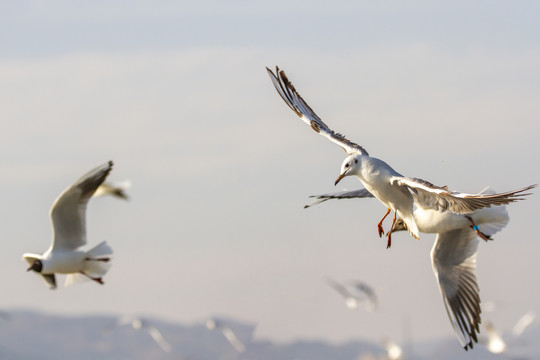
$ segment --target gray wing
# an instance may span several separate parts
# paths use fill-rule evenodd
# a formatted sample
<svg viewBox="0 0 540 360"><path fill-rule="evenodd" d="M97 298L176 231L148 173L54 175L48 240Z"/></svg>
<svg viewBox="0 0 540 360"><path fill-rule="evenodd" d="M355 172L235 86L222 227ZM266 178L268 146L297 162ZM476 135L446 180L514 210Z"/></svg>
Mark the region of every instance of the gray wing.
<svg viewBox="0 0 540 360"><path fill-rule="evenodd" d="M52 248L70 249L71 250L86 244L86 221L85 216L87 203L97 189L103 182L111 170L113 165L112 161L109 162L95 168L84 175L71 186L64 191L60 195L55 201L50 211L50 215L53 227L53 239Z"/></svg>
<svg viewBox="0 0 540 360"><path fill-rule="evenodd" d="M524 196L531 195L523 192L534 188L536 185L527 186L527 187L512 191L494 194L469 194L450 191L447 186L440 187L423 180L415 178L399 177L395 176L390 179L390 183L394 185L403 186L407 187L411 192L420 206L433 209L439 211L444 211L448 210L455 213L460 214L470 213L479 209L496 205L505 205L518 200L522 200Z"/></svg>
<svg viewBox="0 0 540 360"><path fill-rule="evenodd" d="M356 281L354 285L356 289L367 297L369 307L367 307L368 310L372 310L376 309L378 303L376 294L372 287L371 287L365 283Z"/></svg>
<svg viewBox="0 0 540 360"><path fill-rule="evenodd" d="M55 279L55 274L39 274L41 277L45 282L49 288L49 289L54 290L57 288L56 277Z"/></svg>
<svg viewBox="0 0 540 360"><path fill-rule="evenodd" d="M331 287L337 292L345 298L345 299L351 297L352 295L346 288L345 286L333 279L329 278L327 278L327 284Z"/></svg>
<svg viewBox="0 0 540 360"><path fill-rule="evenodd" d="M320 195L312 195L308 197L318 199L311 203L304 206L306 208L316 205L328 200L333 199L338 199L338 200L342 199L363 198L373 198L374 196L366 189L357 189L357 190L334 192Z"/></svg>
<svg viewBox="0 0 540 360"><path fill-rule="evenodd" d="M328 127L317 115L303 99L296 90L283 71L276 67L276 73L275 73L267 67L268 73L278 93L289 107L305 122L312 127L313 130L327 138L341 147L349 154L358 153L368 155L367 151L357 144L347 139L341 134L335 132Z"/></svg>
<svg viewBox="0 0 540 360"><path fill-rule="evenodd" d="M164 352L171 352L172 347L171 346L165 339L160 332L155 326L147 324L144 327L149 334L150 334L153 339Z"/></svg>
<svg viewBox="0 0 540 360"><path fill-rule="evenodd" d="M473 230L468 227L438 234L431 252L432 267L435 273L448 315L461 344L467 350L473 348L474 342L478 342L479 325L481 321L480 314L481 314L479 290L475 273L478 238Z"/></svg>

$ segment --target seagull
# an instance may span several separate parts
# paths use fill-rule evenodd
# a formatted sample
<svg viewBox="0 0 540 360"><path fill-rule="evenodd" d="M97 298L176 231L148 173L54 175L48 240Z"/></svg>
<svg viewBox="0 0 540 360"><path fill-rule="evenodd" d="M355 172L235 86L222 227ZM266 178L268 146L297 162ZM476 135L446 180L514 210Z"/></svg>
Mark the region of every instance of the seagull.
<svg viewBox="0 0 540 360"><path fill-rule="evenodd" d="M335 186L346 176L356 176L363 184L366 189L385 205L387 211L377 225L378 233L380 237L384 234L382 223L391 211L394 211L393 221L387 234L387 248L391 246L391 234L398 215L406 223L408 231L415 239L419 239L419 230L413 215L414 206L419 206L443 212L448 211L459 214L470 213L478 209L495 205L503 205L520 199L524 192L534 187L535 185L513 191L497 194L466 194L449 190L447 186L436 186L429 182L421 179L406 177L397 172L384 161L370 156L363 147L349 140L343 135L333 131L323 122L298 93L283 71L276 67L275 73L267 67L267 71L279 95L296 114L316 132L340 146L348 155L342 164L340 173L335 182Z"/></svg>
<svg viewBox="0 0 540 360"><path fill-rule="evenodd" d="M220 330L225 337L238 353L242 353L245 351L245 347L243 343L239 340L235 333L231 329L220 322L220 321L212 319L208 319L206 323L206 327L210 330Z"/></svg>
<svg viewBox="0 0 540 360"><path fill-rule="evenodd" d="M117 319L115 323L106 328L105 331L108 332L117 327L129 325L135 330L144 330L149 333L152 338L157 344L164 352L171 352L172 348L171 346L165 339L159 330L145 319L138 317L132 316L126 315L128 316L123 316Z"/></svg>
<svg viewBox="0 0 540 360"><path fill-rule="evenodd" d="M485 325L486 332L488 337L486 346L488 350L492 353L497 354L501 354L507 350L507 346L505 342L496 330L491 322L487 321Z"/></svg>
<svg viewBox="0 0 540 360"><path fill-rule="evenodd" d="M457 214L418 207L414 210L413 217L421 233L437 233L435 242L431 252L432 265L447 312L453 327L458 338L465 350L472 349L474 343L478 341L478 337L481 311L480 304L479 289L475 273L478 242L480 238L486 241L492 240L492 235L499 231L507 225L509 217L504 205L476 210L470 214ZM368 198L373 196L364 189L340 192L311 196L323 201L330 199L355 198ZM400 217L394 225L393 231L406 230L407 225ZM480 194L492 192L487 187Z"/></svg>
<svg viewBox="0 0 540 360"><path fill-rule="evenodd" d="M371 287L364 283L359 281L354 281L349 284L345 285L333 279L328 278L326 283L344 297L347 306L350 310L354 310L358 308L360 304L364 305L365 310L369 312L374 311L377 306L377 299L374 291Z"/></svg>
<svg viewBox="0 0 540 360"><path fill-rule="evenodd" d="M390 360L402 360L403 358L403 352L401 347L387 338L384 338L382 341L385 348L387 352L386 355L385 359Z"/></svg>
<svg viewBox="0 0 540 360"><path fill-rule="evenodd" d="M512 333L514 337L518 337L523 333L525 329L531 325L534 321L536 316L534 312L530 311L529 311L521 317L512 329Z"/></svg>
<svg viewBox="0 0 540 360"><path fill-rule="evenodd" d="M94 197L99 197L109 195L125 200L129 200L129 196L125 192L131 185L131 181L127 180L120 183L113 183L105 182L98 187L93 196Z"/></svg>
<svg viewBox="0 0 540 360"><path fill-rule="evenodd" d="M102 278L110 267L110 257L112 250L106 242L102 242L95 247L87 251L78 249L86 243L86 221L85 216L87 203L97 189L103 182L112 168L114 162L110 161L95 168L84 175L72 185L62 192L53 204L50 213L53 229L53 239L49 248L43 255L28 253L23 254L23 258L30 266L27 271L32 270L40 275L50 289L57 289L55 273L67 274L65 285L90 279L100 284L104 284Z"/></svg>

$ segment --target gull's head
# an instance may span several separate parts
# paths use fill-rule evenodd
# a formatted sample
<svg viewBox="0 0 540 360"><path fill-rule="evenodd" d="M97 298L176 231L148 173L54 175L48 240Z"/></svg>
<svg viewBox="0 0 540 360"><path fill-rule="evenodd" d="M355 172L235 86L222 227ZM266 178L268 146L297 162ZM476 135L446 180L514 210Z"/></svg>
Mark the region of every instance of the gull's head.
<svg viewBox="0 0 540 360"><path fill-rule="evenodd" d="M43 265L41 260L36 258L31 259L27 260L29 262L30 266L31 267L27 268L27 271L31 271L31 270L38 273L41 273L43 268Z"/></svg>
<svg viewBox="0 0 540 360"><path fill-rule="evenodd" d="M395 223L392 229L392 232L399 231L408 230L407 224L405 222L402 218L398 218Z"/></svg>
<svg viewBox="0 0 540 360"><path fill-rule="evenodd" d="M361 155L359 154L352 154L347 157L344 161L341 167L341 171L335 182L336 186L344 177L354 175L359 171L361 163L359 159Z"/></svg>

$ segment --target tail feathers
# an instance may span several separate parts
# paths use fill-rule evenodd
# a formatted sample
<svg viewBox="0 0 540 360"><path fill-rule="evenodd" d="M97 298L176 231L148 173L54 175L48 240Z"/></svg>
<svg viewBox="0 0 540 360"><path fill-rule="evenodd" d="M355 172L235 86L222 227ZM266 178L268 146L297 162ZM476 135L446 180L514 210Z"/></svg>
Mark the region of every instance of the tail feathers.
<svg viewBox="0 0 540 360"><path fill-rule="evenodd" d="M90 258L97 258L105 256L110 256L114 253L113 252L112 248L105 242L107 241L103 241L95 247L87 251L86 255Z"/></svg>
<svg viewBox="0 0 540 360"><path fill-rule="evenodd" d="M64 285L66 287L74 284L78 284L86 282L90 280L89 278L80 273L67 274Z"/></svg>
<svg viewBox="0 0 540 360"><path fill-rule="evenodd" d="M503 229L507 225L509 221L508 213L505 206L496 206L494 207L481 209L476 211L479 213L474 213L472 217L474 221L478 223L479 229L481 232L488 236L491 236Z"/></svg>
<svg viewBox="0 0 540 360"><path fill-rule="evenodd" d="M90 250L86 253L87 257L85 264L84 273L89 276L94 277L102 277L107 273L111 266L111 260L110 258L113 252L112 248L104 241L95 247Z"/></svg>

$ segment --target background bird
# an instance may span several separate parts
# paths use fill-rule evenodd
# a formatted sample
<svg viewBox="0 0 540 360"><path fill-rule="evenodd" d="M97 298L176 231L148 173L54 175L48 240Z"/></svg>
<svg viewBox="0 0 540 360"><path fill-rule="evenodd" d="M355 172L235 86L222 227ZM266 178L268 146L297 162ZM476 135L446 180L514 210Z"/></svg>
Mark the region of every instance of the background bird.
<svg viewBox="0 0 540 360"><path fill-rule="evenodd" d="M96 197L100 197L109 195L115 197L125 200L129 200L129 197L125 191L131 187L131 181L127 180L119 183L115 183L105 182L98 187L93 196Z"/></svg>
<svg viewBox="0 0 540 360"><path fill-rule="evenodd" d="M354 310L361 306L368 312L374 311L377 307L377 298L373 289L368 285L359 281L352 281L345 283L341 283L331 278L327 278L327 284L342 296L345 300L346 305L349 309Z"/></svg>
<svg viewBox="0 0 540 360"><path fill-rule="evenodd" d="M112 324L105 328L104 333L108 333L116 328L128 325L132 327L132 329L137 330L143 330L147 332L152 338L159 347L165 352L171 352L172 347L165 339L159 330L152 324L146 319L139 317L126 315L119 318Z"/></svg>
<svg viewBox="0 0 540 360"><path fill-rule="evenodd" d="M210 330L218 330L224 335L227 340L234 348L238 353L242 353L246 350L245 346L239 339L233 330L229 327L224 324L220 321L215 319L208 319L206 323L206 327Z"/></svg>
<svg viewBox="0 0 540 360"><path fill-rule="evenodd" d="M41 276L51 290L57 288L55 273L67 274L65 285L90 279L100 284L104 283L102 278L110 267L110 255L112 255L112 250L104 241L88 251L78 249L87 243L86 234L86 208L89 200L97 189L104 181L112 169L114 162L110 161L93 169L84 175L72 185L62 192L55 201L50 211L50 216L53 227L53 239L49 248L43 255L28 253L23 254L23 258L30 266L27 271L32 270Z"/></svg>

